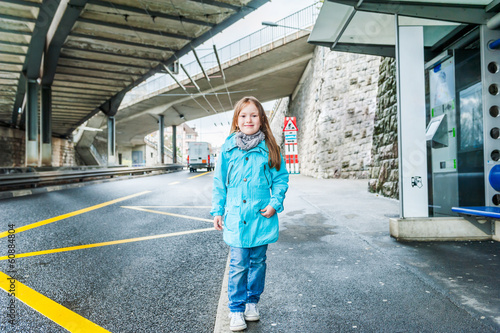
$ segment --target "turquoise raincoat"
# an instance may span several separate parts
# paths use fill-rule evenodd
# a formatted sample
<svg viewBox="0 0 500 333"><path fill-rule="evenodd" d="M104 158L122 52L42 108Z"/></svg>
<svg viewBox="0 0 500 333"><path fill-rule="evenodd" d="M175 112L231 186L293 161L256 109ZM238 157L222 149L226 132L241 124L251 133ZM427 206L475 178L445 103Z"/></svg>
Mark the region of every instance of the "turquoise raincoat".
<svg viewBox="0 0 500 333"><path fill-rule="evenodd" d="M223 238L227 244L234 247L249 248L276 242L279 234L279 225L277 213L283 211L283 202L288 186L289 175L282 157L280 172L268 165L268 150L264 140L259 143L256 147L246 151L241 150L236 146L234 134L227 138L220 151L214 176L212 206L211 215L216 216L223 216L224 225ZM269 218L262 216L260 210L264 209L269 204L276 210L276 214Z"/></svg>

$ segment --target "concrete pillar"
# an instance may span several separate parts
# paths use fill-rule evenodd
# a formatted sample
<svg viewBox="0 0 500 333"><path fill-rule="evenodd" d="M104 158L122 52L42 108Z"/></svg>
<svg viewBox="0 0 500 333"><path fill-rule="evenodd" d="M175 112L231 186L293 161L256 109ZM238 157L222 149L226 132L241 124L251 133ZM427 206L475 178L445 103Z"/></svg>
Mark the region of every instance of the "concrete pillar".
<svg viewBox="0 0 500 333"><path fill-rule="evenodd" d="M172 156L173 164L176 164L177 162L176 145L176 125L172 125Z"/></svg>
<svg viewBox="0 0 500 333"><path fill-rule="evenodd" d="M26 96L25 125L26 140L25 142L26 150L25 166L38 166L39 159L38 154L39 141L38 122L38 85L37 80L27 79L26 88Z"/></svg>
<svg viewBox="0 0 500 333"><path fill-rule="evenodd" d="M159 135L157 145L158 158L158 162L159 164L163 164L165 163L164 158L165 153L164 148L164 116L160 114L160 118L158 122L159 126Z"/></svg>
<svg viewBox="0 0 500 333"><path fill-rule="evenodd" d="M52 144L51 137L52 139L51 122L51 86L47 85L43 85L41 89L41 104L40 135L41 139L40 150L40 166L52 166Z"/></svg>
<svg viewBox="0 0 500 333"><path fill-rule="evenodd" d="M400 26L398 17L396 14L396 52L398 116L398 131L400 204L400 214L402 218L417 217L428 217L428 188L427 175L426 124L424 53L423 26Z"/></svg>
<svg viewBox="0 0 500 333"><path fill-rule="evenodd" d="M111 115L108 119L108 166L116 165L116 145L115 126L115 118Z"/></svg>

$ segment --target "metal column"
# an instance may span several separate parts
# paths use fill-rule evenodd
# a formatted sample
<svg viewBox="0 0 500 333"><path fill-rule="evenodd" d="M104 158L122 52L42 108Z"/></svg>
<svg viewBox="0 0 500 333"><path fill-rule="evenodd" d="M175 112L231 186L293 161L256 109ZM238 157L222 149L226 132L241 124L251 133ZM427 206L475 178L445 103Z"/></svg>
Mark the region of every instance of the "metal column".
<svg viewBox="0 0 500 333"><path fill-rule="evenodd" d="M40 166L52 166L52 144L51 137L52 139L51 122L51 86L47 85L43 85L41 89L41 103L40 134L41 138L40 151Z"/></svg>
<svg viewBox="0 0 500 333"><path fill-rule="evenodd" d="M160 118L158 122L159 124L159 134L157 151L158 153L158 161L161 165L165 163L164 157L165 153L164 146L164 116L160 114Z"/></svg>
<svg viewBox="0 0 500 333"><path fill-rule="evenodd" d="M111 165L115 165L116 163L116 146L115 125L115 119L112 115L111 117L108 117L108 158L107 162L108 166Z"/></svg>
<svg viewBox="0 0 500 333"><path fill-rule="evenodd" d="M26 131L25 152L25 166L38 166L38 145L39 147L38 138L39 138L38 134L38 85L37 80L27 79L26 88L26 101L25 120L26 122L25 127Z"/></svg>
<svg viewBox="0 0 500 333"><path fill-rule="evenodd" d="M177 163L176 144L176 125L172 125L172 163L175 164Z"/></svg>

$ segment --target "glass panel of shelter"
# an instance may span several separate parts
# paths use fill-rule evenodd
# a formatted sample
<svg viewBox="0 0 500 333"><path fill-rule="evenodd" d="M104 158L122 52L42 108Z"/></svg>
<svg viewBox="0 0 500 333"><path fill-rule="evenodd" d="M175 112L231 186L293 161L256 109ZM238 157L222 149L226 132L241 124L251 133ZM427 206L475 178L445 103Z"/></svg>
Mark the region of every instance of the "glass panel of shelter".
<svg viewBox="0 0 500 333"><path fill-rule="evenodd" d="M452 216L451 207L456 206L484 206L484 179L482 99L481 70L480 50L476 40L468 44L444 53L445 57L440 61L426 66L427 130L428 177L429 205L429 216ZM451 26L433 27L431 34L424 34L424 38L432 39L437 42L436 34L445 34L452 31Z"/></svg>

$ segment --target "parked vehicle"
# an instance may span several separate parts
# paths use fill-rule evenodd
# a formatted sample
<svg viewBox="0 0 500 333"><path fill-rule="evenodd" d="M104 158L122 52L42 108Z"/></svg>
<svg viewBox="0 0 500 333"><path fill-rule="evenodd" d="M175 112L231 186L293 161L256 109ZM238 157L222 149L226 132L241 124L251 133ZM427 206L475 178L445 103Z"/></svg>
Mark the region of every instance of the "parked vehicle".
<svg viewBox="0 0 500 333"><path fill-rule="evenodd" d="M211 150L211 145L207 142L189 142L188 151L187 162L190 172L195 172L199 169L207 169L207 171L212 171L214 168L214 162Z"/></svg>

